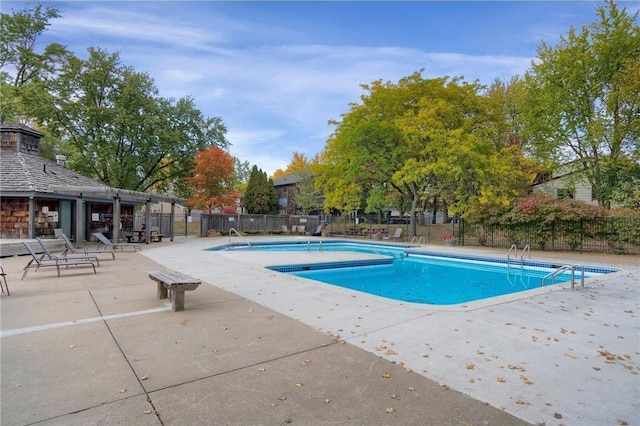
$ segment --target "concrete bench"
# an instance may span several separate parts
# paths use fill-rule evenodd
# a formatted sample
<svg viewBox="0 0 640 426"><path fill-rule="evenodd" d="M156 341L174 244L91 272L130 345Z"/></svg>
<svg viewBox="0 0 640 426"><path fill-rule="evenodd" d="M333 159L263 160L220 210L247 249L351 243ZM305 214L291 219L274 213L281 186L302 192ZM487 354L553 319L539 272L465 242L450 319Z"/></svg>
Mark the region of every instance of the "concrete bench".
<svg viewBox="0 0 640 426"><path fill-rule="evenodd" d="M174 270L163 270L159 271L149 271L149 278L157 282L157 299L166 299L168 290L171 291L171 299L173 311L175 312L184 310L184 305L185 291L191 291L196 290L201 283L201 281L189 276Z"/></svg>

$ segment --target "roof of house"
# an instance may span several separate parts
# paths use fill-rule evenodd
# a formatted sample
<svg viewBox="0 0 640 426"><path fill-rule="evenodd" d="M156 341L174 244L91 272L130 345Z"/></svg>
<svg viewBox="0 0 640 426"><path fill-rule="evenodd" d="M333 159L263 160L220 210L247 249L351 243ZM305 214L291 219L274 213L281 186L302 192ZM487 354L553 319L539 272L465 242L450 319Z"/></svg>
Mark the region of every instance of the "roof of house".
<svg viewBox="0 0 640 426"><path fill-rule="evenodd" d="M300 175L293 173L295 174L289 174L278 178L273 181L275 187L281 186L292 185L297 184L300 180Z"/></svg>

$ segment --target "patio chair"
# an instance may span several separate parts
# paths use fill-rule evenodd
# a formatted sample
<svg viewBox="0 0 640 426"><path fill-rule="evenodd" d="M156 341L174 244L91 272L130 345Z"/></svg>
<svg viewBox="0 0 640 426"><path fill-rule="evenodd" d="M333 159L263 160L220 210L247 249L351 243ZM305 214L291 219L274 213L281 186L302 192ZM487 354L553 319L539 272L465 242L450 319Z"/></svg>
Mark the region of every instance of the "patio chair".
<svg viewBox="0 0 640 426"><path fill-rule="evenodd" d="M101 247L104 247L104 250L110 249L114 250L118 248L123 251L125 247L129 247L133 248L134 252L137 251L141 251L141 246L137 243L115 243L110 240L100 232L97 232L92 234L98 239L98 243L97 250L101 250Z"/></svg>
<svg viewBox="0 0 640 426"><path fill-rule="evenodd" d="M36 240L40 245L43 251L43 255L41 257L43 260L45 256L50 260L59 260L63 261L74 260L85 260L93 262L95 261L96 265L100 266L98 258L94 255L80 254L62 254L61 256L57 256L51 253L41 238L37 237L36 236Z"/></svg>
<svg viewBox="0 0 640 426"><path fill-rule="evenodd" d="M10 296L10 295L6 278L6 274L2 266L0 266L0 277L1 275L3 282L4 280L4 287L3 286L2 288L2 283L0 280L0 288L2 291L3 294L4 292L4 288L5 286L6 287L7 295Z"/></svg>
<svg viewBox="0 0 640 426"><path fill-rule="evenodd" d="M299 235L304 235L306 232L306 225L298 225L297 227L297 231Z"/></svg>
<svg viewBox="0 0 640 426"><path fill-rule="evenodd" d="M385 237L382 238L386 240L393 239L398 240L402 239L402 236L403 228L396 228L396 229L395 233L391 236Z"/></svg>
<svg viewBox="0 0 640 426"><path fill-rule="evenodd" d="M322 234L322 225L318 225L316 229L311 235L314 236L321 236Z"/></svg>
<svg viewBox="0 0 640 426"><path fill-rule="evenodd" d="M64 234L64 231L60 228L55 228L54 231L54 236L56 239L59 238L61 237L59 236ZM66 237L70 240L68 241L73 241L73 236L72 238Z"/></svg>
<svg viewBox="0 0 640 426"><path fill-rule="evenodd" d="M62 256L66 256L67 253L70 253L76 255L80 254L77 248L75 248L70 240L66 234L62 233L57 237L65 241L66 248L62 255ZM106 250L89 250L85 247L83 251L85 255L92 254L97 254L106 253L111 254L113 259L115 260L115 251L112 247L110 250L104 249Z"/></svg>
<svg viewBox="0 0 640 426"><path fill-rule="evenodd" d="M23 241L22 243L32 257L32 258L24 268L24 272L21 280L24 280L28 273L29 269L35 268L36 272L39 268L46 267L56 267L58 277L60 277L60 266L68 267L71 266L90 266L93 268L94 274L97 274L94 263L88 260L61 260L57 258L54 260L45 260L40 258L27 243Z"/></svg>
<svg viewBox="0 0 640 426"><path fill-rule="evenodd" d="M283 234L289 234L289 231L287 225L281 225L281 229Z"/></svg>

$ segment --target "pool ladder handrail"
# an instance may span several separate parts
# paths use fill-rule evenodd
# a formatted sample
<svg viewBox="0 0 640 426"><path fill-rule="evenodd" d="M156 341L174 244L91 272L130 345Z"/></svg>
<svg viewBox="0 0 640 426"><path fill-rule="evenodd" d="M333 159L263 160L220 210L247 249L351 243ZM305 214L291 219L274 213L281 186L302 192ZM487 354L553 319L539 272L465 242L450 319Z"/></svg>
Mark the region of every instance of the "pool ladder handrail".
<svg viewBox="0 0 640 426"><path fill-rule="evenodd" d="M525 253L528 253L528 258L531 259L530 245L526 244L522 251L520 255L520 266L523 267L524 261L524 257ZM510 248L507 254L507 266L509 269L511 262L511 254L512 250L517 256L517 246L514 242Z"/></svg>
<svg viewBox="0 0 640 426"><path fill-rule="evenodd" d="M415 236L411 238L410 244L413 244L414 242L419 245L425 243L425 239L424 236L417 237L419 236Z"/></svg>
<svg viewBox="0 0 640 426"><path fill-rule="evenodd" d="M581 287L584 288L584 281L585 271L583 265L576 264L572 265L566 264L544 276L540 285L545 286L545 282L547 278L552 278L551 285L555 284L556 277L564 272L571 271L571 286L572 290L575 290L575 270L580 267L581 273Z"/></svg>
<svg viewBox="0 0 640 426"><path fill-rule="evenodd" d="M308 240L307 249L308 252L311 252L311 242L312 241ZM319 241L319 243L318 247L319 247L318 251L321 252L322 252L322 241Z"/></svg>
<svg viewBox="0 0 640 426"><path fill-rule="evenodd" d="M239 237L250 247L251 247L251 243L244 238L235 228L230 228L229 233L229 242L231 242L231 237L233 232L234 233Z"/></svg>

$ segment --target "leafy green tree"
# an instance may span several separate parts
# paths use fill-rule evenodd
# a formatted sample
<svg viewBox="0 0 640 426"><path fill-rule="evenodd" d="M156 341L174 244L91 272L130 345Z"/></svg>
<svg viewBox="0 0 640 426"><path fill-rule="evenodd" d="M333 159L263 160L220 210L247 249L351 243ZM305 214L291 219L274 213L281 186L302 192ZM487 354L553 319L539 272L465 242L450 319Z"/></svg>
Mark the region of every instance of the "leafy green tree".
<svg viewBox="0 0 640 426"><path fill-rule="evenodd" d="M297 173L299 179L296 186L296 193L295 197L296 205L299 206L303 214L308 214L313 211L320 210L323 202L321 193L315 189L315 177L309 170L305 170Z"/></svg>
<svg viewBox="0 0 640 426"><path fill-rule="evenodd" d="M541 158L564 162L575 159L593 188L595 197L602 206L609 206L615 191L619 189L627 172L618 167L621 161L626 164L625 158L638 162L638 141L640 134L640 49L640 28L637 24L638 12L632 15L619 8L613 0L597 8L598 20L578 31L572 27L554 48L543 42L538 49L538 58L525 76L525 87L520 108L526 135L533 143L534 152Z"/></svg>
<svg viewBox="0 0 640 426"><path fill-rule="evenodd" d="M0 45L0 76L1 80L0 89L1 93L0 112L3 122L28 122L32 117L32 111L42 100L46 81L55 76L56 70L69 53L64 46L54 43L48 45L39 53L35 50L38 40L50 24L50 20L59 17L59 13L55 8L38 5L32 8L28 8L8 14L0 13L0 33L3 39Z"/></svg>
<svg viewBox="0 0 640 426"><path fill-rule="evenodd" d="M57 70L70 54L65 47L54 42L37 51L38 41L49 25L51 20L60 16L55 8L38 5L32 8L15 11L11 14L0 13L0 32L2 39L0 46L0 122L26 124L36 127L45 135L40 144L40 155L53 160L58 143L46 129L38 125L36 118L46 105L47 82L56 76Z"/></svg>
<svg viewBox="0 0 640 426"><path fill-rule="evenodd" d="M184 98L176 101L159 97L151 77L120 64L119 55L90 47L88 59L71 58L60 70L59 77L50 83L49 108L41 119L49 130L56 133L69 150L70 167L110 186L139 191L172 189L179 194L184 192L184 179L190 175L196 153L212 146L226 148L228 144L225 138L226 129L220 118L206 118L195 107L192 99Z"/></svg>
<svg viewBox="0 0 640 426"><path fill-rule="evenodd" d="M410 235L416 235L416 214L429 196L435 204L443 204L454 213L467 214L491 204L505 204L533 177L519 144L513 142L516 127L499 126L504 115L496 113L507 108L507 96L484 94L484 87L476 83L470 84L456 78L425 79L417 72L395 84L378 82L362 86L368 93L362 97L362 104L355 104L337 125L334 137L328 141L322 158L323 166L320 175L320 182L327 196L327 203L343 203L345 196L337 196L337 192L356 184L369 200L371 188L387 188L387 199L396 199L394 207L410 212ZM334 204L325 204L331 207L341 208Z"/></svg>
<svg viewBox="0 0 640 426"><path fill-rule="evenodd" d="M382 217L385 213L391 203L389 201L387 188L383 186L375 186L377 187L371 188L366 199L366 204L365 213L373 213L377 214L377 223L380 224Z"/></svg>
<svg viewBox="0 0 640 426"><path fill-rule="evenodd" d="M252 169L244 196L244 207L249 214L276 214L278 211L278 194L272 180L267 178L267 174L254 165Z"/></svg>

